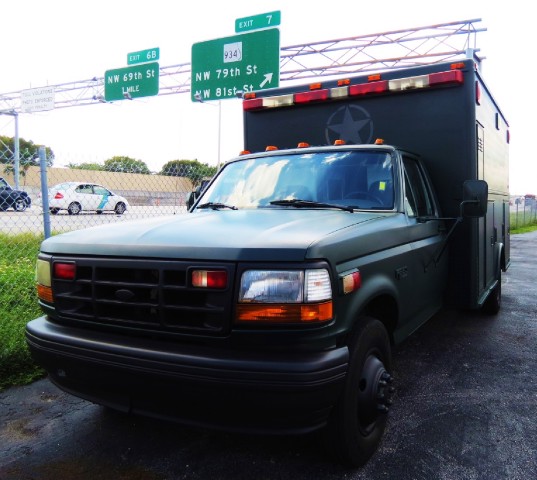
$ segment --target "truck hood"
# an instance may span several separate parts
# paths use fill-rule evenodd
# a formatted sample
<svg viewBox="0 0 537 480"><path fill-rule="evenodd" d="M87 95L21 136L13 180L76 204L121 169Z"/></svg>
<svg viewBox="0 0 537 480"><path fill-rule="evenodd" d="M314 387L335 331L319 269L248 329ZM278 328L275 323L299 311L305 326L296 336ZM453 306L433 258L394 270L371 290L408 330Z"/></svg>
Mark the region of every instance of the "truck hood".
<svg viewBox="0 0 537 480"><path fill-rule="evenodd" d="M356 230L360 225L376 223L376 233L383 230L377 223L398 215L393 213L361 212L352 213L336 210L276 209L246 210L235 211L225 210L215 211L211 210L169 217L159 217L85 229L51 237L42 243L41 251L48 254L77 255L119 256L154 258L194 259L229 261L261 261L265 260L292 261L301 261L307 258L318 258L325 255L317 251L322 245L340 245L345 237L356 238Z"/></svg>

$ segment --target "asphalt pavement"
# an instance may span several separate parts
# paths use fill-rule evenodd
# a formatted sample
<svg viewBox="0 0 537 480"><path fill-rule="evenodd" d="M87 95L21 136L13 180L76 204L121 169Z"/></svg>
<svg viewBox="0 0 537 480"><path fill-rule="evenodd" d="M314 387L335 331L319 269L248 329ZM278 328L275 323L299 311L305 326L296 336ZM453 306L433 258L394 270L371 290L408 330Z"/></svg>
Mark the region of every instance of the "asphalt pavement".
<svg viewBox="0 0 537 480"><path fill-rule="evenodd" d="M537 276L537 232L512 237L511 266L502 281L503 299L502 312L493 318L473 312L443 311L394 350L394 358L397 394L389 416L388 427L379 450L365 467L352 470L333 463L323 450L315 435L294 437L238 435L191 428L145 418L126 416L65 394L44 379L27 386L14 388L0 393L0 480L83 480L268 479L301 479L494 480L537 479L537 299L535 284Z"/></svg>

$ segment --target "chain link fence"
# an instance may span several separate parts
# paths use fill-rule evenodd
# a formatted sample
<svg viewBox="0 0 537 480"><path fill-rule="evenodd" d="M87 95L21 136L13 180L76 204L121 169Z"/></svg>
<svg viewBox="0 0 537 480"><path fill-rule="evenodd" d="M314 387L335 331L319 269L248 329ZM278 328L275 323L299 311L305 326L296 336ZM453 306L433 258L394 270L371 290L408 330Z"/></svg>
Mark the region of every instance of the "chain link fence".
<svg viewBox="0 0 537 480"><path fill-rule="evenodd" d="M537 201L534 195L527 195L525 196L516 198L513 203L515 205L511 207L512 216L511 223L511 227L515 229L529 225L537 224Z"/></svg>
<svg viewBox="0 0 537 480"><path fill-rule="evenodd" d="M102 165L85 163L84 168L65 168L53 166L52 152L47 151L47 172L41 170L38 152L20 149L18 165L18 179L15 175L15 163L12 145L5 141L5 137L0 137L0 301L3 311L37 304L33 274L39 246L47 231L52 235L85 228L159 216L185 214L188 209L187 203L191 193L202 181L215 173L215 168L185 160L168 162L159 173L152 172L140 162L122 157ZM44 202L48 209L43 208Z"/></svg>

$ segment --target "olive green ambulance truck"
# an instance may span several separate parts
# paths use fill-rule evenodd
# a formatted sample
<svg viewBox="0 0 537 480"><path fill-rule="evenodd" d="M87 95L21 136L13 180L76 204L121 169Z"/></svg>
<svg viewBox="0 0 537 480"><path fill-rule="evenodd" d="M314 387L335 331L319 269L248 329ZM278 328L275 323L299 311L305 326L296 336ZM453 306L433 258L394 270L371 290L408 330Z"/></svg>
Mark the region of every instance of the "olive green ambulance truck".
<svg viewBox="0 0 537 480"><path fill-rule="evenodd" d="M363 465L374 453L383 434L397 382L393 377L391 349L443 308L472 309L495 315L501 307L501 279L510 262L509 242L508 125L472 58L468 59L245 94L244 103L244 153L224 164L186 214L91 228L51 237L42 243L37 263L37 285L43 316L28 323L26 333L30 351L56 385L73 395L125 412L175 420L190 425L260 433L297 434L320 431L328 452L340 461L355 466Z"/></svg>

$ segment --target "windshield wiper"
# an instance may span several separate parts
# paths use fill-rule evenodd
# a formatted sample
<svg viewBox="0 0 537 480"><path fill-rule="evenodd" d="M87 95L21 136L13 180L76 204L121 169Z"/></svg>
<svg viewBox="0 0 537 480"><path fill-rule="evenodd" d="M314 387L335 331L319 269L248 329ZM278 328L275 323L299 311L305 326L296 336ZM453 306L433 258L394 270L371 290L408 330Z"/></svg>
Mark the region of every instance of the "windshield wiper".
<svg viewBox="0 0 537 480"><path fill-rule="evenodd" d="M199 209L205 209L209 208L214 210L225 209L237 210L239 209L235 206L229 205L223 203L213 202L209 202L197 206L196 208Z"/></svg>
<svg viewBox="0 0 537 480"><path fill-rule="evenodd" d="M292 206L298 208L333 208L342 210L347 211L352 213L354 211L352 207L342 205L325 203L305 200L297 199L284 199L282 200L277 200L269 202L271 205L286 206Z"/></svg>

